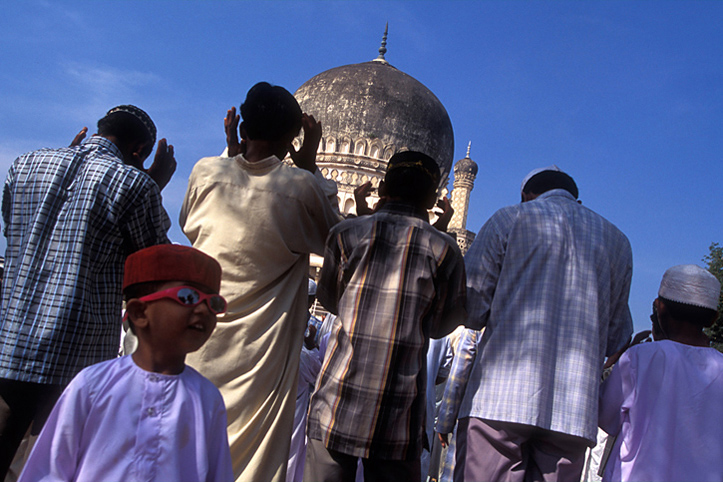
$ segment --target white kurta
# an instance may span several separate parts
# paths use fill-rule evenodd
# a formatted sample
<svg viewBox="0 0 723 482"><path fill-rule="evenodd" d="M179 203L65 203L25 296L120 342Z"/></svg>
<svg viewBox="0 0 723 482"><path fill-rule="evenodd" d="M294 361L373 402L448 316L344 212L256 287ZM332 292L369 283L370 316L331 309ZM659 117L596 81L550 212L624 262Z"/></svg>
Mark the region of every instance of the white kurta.
<svg viewBox="0 0 723 482"><path fill-rule="evenodd" d="M220 293L228 300L228 312L222 316L210 340L197 352L189 355L187 362L216 384L224 397L228 412L228 432L235 475L238 481L284 481L293 424L299 358L307 317L308 261L310 253L322 254L328 230L339 220L335 185L322 177L284 164L274 156L252 163L240 155L233 158L214 157L201 159L192 172L180 217L180 224L193 246L216 258L224 269Z"/></svg>
<svg viewBox="0 0 723 482"><path fill-rule="evenodd" d="M723 417L720 407L723 396L723 354L712 348L697 347L666 340L635 345L624 353L602 386L600 397L600 427L617 438L603 476L603 481L672 481L721 481L723 477L723 438L721 432Z"/></svg>
<svg viewBox="0 0 723 482"><path fill-rule="evenodd" d="M233 480L229 451L225 433L226 419L223 401L217 389L189 366L179 375L164 375L146 371L135 365L130 355L97 364L83 370L73 379L56 404L31 453L19 482L44 481L62 482L141 481L229 482Z"/></svg>

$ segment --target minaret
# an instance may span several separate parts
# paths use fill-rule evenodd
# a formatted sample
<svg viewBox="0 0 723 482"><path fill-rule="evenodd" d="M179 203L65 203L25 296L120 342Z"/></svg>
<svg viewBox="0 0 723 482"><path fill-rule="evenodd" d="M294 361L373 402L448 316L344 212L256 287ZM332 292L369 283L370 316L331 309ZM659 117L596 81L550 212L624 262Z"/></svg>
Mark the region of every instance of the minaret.
<svg viewBox="0 0 723 482"><path fill-rule="evenodd" d="M454 176L453 189L451 195L451 203L454 210L454 214L449 224L448 232L456 234L458 244L464 254L474 238L475 234L466 230L466 226L470 197L478 170L478 166L470 157L471 141L468 145L466 156L455 164L454 169Z"/></svg>

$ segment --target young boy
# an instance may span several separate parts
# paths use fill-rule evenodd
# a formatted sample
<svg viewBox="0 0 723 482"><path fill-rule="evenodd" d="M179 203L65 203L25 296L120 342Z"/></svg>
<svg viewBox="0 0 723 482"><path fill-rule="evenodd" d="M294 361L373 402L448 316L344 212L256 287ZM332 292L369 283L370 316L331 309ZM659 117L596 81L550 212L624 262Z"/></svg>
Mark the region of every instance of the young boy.
<svg viewBox="0 0 723 482"><path fill-rule="evenodd" d="M128 319L139 341L138 349L131 355L90 366L76 376L59 399L34 448L19 482L47 480L60 481L233 481L226 429L226 412L221 395L213 384L185 364L185 355L202 347L216 326L216 315L225 311L227 302L218 294L221 278L221 266L212 258L193 248L175 245L159 245L138 251L126 259L123 285Z"/></svg>
<svg viewBox="0 0 723 482"><path fill-rule="evenodd" d="M425 410L426 356L430 336L440 338L451 332L465 319L465 276L463 259L455 240L428 224L428 210L434 206L440 175L436 162L422 153L407 151L393 155L379 193L387 199L382 208L374 214L344 221L332 228L328 239L317 295L323 306L336 315L309 412L307 457L304 474L304 481L354 481L358 456L362 458L365 480L421 480L420 455L423 447Z"/></svg>
<svg viewBox="0 0 723 482"><path fill-rule="evenodd" d="M602 386L600 398L600 427L609 434L617 437L603 476L603 481L720 481L723 473L723 439L720 434L723 417L720 406L723 395L723 354L709 347L709 340L702 330L716 320L721 286L715 277L704 269L694 265L679 265L667 270L662 280L651 318L662 340L633 346L623 354Z"/></svg>

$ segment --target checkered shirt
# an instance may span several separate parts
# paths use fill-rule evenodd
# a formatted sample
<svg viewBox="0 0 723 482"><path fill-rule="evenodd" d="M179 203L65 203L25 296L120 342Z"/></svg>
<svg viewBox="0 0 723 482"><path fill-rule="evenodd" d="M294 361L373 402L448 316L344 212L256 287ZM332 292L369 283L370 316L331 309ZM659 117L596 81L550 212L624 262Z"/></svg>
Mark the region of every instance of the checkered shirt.
<svg viewBox="0 0 723 482"><path fill-rule="evenodd" d="M567 191L556 189L545 193L532 201L506 207L496 212L482 228L466 256L469 322L486 326L458 416L525 424L585 438L594 443L597 431L598 391L604 357L613 353L624 345L632 333L632 321L628 306L628 298L632 273L632 252L627 238L613 225L602 217L578 203Z"/></svg>
<svg viewBox="0 0 723 482"><path fill-rule="evenodd" d="M319 301L338 318L334 321L323 365L310 406L308 437L323 441L328 449L359 457L393 460L402 460L418 457L421 453L425 422L426 358L429 337L442 338L464 321L465 287L464 264L458 247L452 238L429 225L426 215L402 204L389 203L377 214L345 221L333 228L328 238L323 267L317 294Z"/></svg>
<svg viewBox="0 0 723 482"><path fill-rule="evenodd" d="M107 139L95 135L79 146L59 149L44 149L21 156L11 166L4 187L2 209L7 244L0 316L0 377L22 381L49 384L65 384L84 367L117 356L120 337L123 269L126 256L139 249L168 241L166 233L171 223L161 203L159 188L147 174L124 164L120 150Z"/></svg>

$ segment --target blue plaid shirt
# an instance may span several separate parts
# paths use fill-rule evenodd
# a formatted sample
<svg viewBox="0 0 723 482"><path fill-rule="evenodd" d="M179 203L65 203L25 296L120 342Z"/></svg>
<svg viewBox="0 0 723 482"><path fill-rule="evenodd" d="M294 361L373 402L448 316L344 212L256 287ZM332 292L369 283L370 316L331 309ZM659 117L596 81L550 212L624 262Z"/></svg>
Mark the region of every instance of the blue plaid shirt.
<svg viewBox="0 0 723 482"><path fill-rule="evenodd" d="M556 189L542 194L534 200L500 209L484 225L466 255L469 326L486 326L469 378L458 417L470 417L529 425L585 438L594 443L597 433L598 391L604 358L623 347L632 333L632 321L628 306L628 298L632 273L632 252L628 239L613 224L580 204L566 190Z"/></svg>
<svg viewBox="0 0 723 482"><path fill-rule="evenodd" d="M26 154L15 160L8 173L3 192L2 213L7 244L0 316L0 378L47 384L65 384L84 367L117 356L121 323L123 269L126 255L152 245L169 242L166 234L171 222L161 204L159 186L145 173L124 164L120 150L107 139L95 135L79 146L59 149L44 149Z"/></svg>

